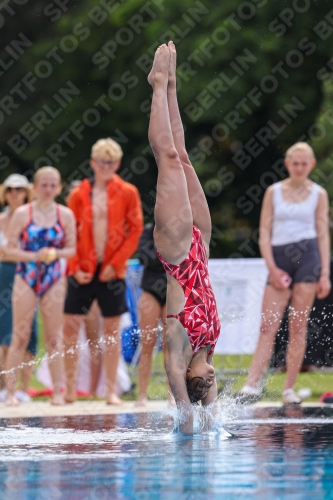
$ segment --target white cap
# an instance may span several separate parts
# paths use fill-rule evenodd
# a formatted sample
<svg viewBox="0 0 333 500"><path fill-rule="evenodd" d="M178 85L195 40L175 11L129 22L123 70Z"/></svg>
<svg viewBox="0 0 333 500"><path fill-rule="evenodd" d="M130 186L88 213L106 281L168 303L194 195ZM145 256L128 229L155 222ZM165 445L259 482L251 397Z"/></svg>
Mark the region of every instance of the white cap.
<svg viewBox="0 0 333 500"><path fill-rule="evenodd" d="M33 199L33 193L32 186L29 182L27 178L23 175L15 173L8 176L6 180L0 186L0 205L6 205L5 194L6 188L22 188L26 189L27 193L27 200L29 201Z"/></svg>
<svg viewBox="0 0 333 500"><path fill-rule="evenodd" d="M29 188L30 186L28 179L24 176L20 174L11 174L4 182L3 184L5 187L20 188L20 187L25 188Z"/></svg>

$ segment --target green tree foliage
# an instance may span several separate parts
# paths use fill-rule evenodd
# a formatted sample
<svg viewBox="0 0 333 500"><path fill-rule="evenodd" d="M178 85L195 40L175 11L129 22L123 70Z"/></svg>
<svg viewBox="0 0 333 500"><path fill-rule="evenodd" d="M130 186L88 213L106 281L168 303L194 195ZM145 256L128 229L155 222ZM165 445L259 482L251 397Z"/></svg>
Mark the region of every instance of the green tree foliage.
<svg viewBox="0 0 333 500"><path fill-rule="evenodd" d="M267 186L284 176L281 158L285 149L300 138L309 139L323 98L321 71L324 67L330 72L331 43L333 39L333 19L329 3L311 0L272 2L265 0L215 2L211 0L150 0L129 0L122 3L115 0L68 2L59 0L48 3L35 0L32 5L11 3L2 9L0 22L3 45L1 56L2 81L1 150L0 162L3 178L12 170L32 173L37 167L50 163L57 167L66 180L82 178L89 174L88 163L91 145L100 137L111 136L120 142L125 152L121 174L139 187L147 218L152 218L156 177L156 167L148 145L147 136L151 91L146 78L156 46L172 38L178 50L179 101L186 130L187 146L208 198L214 227L212 257L235 255L247 257L257 255L256 232L263 193Z"/></svg>
<svg viewBox="0 0 333 500"><path fill-rule="evenodd" d="M321 73L324 83L324 98L320 112L317 121L311 128L311 144L315 152L317 164L312 174L311 178L321 185L327 190L332 208L333 200L333 143L332 139L333 135L333 81L332 74L326 71Z"/></svg>

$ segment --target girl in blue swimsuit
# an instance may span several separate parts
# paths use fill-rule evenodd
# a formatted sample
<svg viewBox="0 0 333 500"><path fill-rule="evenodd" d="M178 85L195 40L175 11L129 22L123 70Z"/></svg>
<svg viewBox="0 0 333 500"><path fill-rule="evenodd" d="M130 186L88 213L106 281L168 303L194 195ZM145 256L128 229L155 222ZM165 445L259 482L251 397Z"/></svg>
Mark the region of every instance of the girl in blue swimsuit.
<svg viewBox="0 0 333 500"><path fill-rule="evenodd" d="M33 219L33 210L31 202L28 207L29 213L29 222L22 232L20 238L20 245L22 250L32 252L38 252L41 248L52 249L63 249L65 241L65 232L61 222L59 205L56 205L57 220L54 226L49 228L41 227L36 224ZM33 289L38 297L42 296L49 288L61 278L61 271L59 257L49 263L40 261L19 262L16 269L16 273Z"/></svg>
<svg viewBox="0 0 333 500"><path fill-rule="evenodd" d="M68 258L74 255L76 250L75 222L73 212L66 207L56 204L55 199L61 191L60 174L54 167L43 167L36 172L34 179L35 200L31 203L18 208L12 217L8 232L8 250L17 264L12 297L13 307L13 335L8 353L6 367L7 405L13 406L18 404L15 391L18 370L27 344L33 318L33 313L38 301L43 323L44 337L49 358L49 364L54 390L53 404L63 404L62 387L63 370L61 354L62 348L62 323L63 305L65 294L65 285L61 272L59 259Z"/></svg>

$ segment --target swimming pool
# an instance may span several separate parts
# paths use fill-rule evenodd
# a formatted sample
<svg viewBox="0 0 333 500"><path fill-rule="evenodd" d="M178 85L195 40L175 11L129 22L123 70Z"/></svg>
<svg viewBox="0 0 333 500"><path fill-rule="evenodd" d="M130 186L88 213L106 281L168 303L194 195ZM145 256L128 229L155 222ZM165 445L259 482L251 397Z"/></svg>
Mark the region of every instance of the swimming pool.
<svg viewBox="0 0 333 500"><path fill-rule="evenodd" d="M225 428L236 437L226 437L225 433L209 433L186 438L172 432L173 420L167 413L154 413L33 418L24 420L8 419L0 421L0 498L8 500L98 499L178 500L229 499L246 500L252 498L269 500L290 499L333 499L333 408L299 408L283 408L247 409L225 422Z"/></svg>

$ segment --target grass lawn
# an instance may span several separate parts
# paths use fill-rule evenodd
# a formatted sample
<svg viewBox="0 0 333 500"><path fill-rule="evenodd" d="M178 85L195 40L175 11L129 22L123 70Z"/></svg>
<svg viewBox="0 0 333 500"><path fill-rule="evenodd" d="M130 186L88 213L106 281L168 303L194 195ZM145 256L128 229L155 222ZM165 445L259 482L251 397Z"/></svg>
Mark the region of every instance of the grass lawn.
<svg viewBox="0 0 333 500"><path fill-rule="evenodd" d="M232 393L240 389L244 383L246 378L246 374L242 375L235 373L226 374L221 373L222 370L239 371L244 371L249 369L252 359L251 355L240 356L222 355L214 355L214 365L217 372L217 376L219 389L226 384L228 392ZM310 388L313 396L305 401L317 401L322 393L331 390L333 393L333 373L315 372L305 372L299 374L295 388L296 391L302 388ZM280 401L283 388L285 379L285 373L275 373L267 376L262 401ZM148 395L149 399L158 399L166 397L167 391L163 376L158 376L151 379L148 389ZM153 370L161 373L163 369L163 360L160 352L154 359ZM132 378L137 385L137 376L135 375Z"/></svg>
<svg viewBox="0 0 333 500"><path fill-rule="evenodd" d="M232 393L240 389L244 383L246 378L246 374L240 374L236 372L244 372L249 369L251 363L252 355L246 355L240 356L232 355L214 355L214 365L217 372L217 377L219 390L226 386L228 392ZM307 372L299 374L295 388L296 391L302 388L310 388L313 396L305 401L317 401L322 393L328 391L333 390L333 373L328 373L320 372ZM153 371L159 374L151 378L148 389L148 398L154 400L165 399L167 396L167 387L165 381L162 352L158 352L153 361ZM275 373L267 376L265 386L264 394L262 400L271 401L280 401L283 388L285 377L285 373ZM125 400L134 400L137 396L138 378L136 369L130 369L131 378L135 385L135 390L121 398ZM36 389L41 389L43 386L36 380L35 373L32 378L30 386ZM42 341L42 335L40 335L39 353L37 359L41 358L44 352Z"/></svg>

